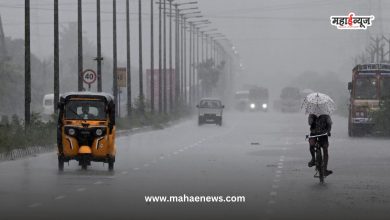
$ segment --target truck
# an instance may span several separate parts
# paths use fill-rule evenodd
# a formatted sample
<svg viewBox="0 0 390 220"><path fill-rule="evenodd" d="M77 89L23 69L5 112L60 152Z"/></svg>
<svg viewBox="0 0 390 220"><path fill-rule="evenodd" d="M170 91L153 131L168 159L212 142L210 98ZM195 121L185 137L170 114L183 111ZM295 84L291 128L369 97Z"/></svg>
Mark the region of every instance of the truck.
<svg viewBox="0 0 390 220"><path fill-rule="evenodd" d="M350 137L357 136L361 136L372 132L374 125L372 118L373 113L378 110L380 106L380 102L384 97L388 97L390 94L390 64L374 63L376 64L360 64L355 66L352 70L352 81L348 83L348 89L350 94L349 105L348 128L348 133Z"/></svg>
<svg viewBox="0 0 390 220"><path fill-rule="evenodd" d="M243 90L237 91L235 95L236 109L243 111L249 110L250 111L260 111L267 112L268 110L269 100L269 96L268 89L263 87L253 86L247 90Z"/></svg>

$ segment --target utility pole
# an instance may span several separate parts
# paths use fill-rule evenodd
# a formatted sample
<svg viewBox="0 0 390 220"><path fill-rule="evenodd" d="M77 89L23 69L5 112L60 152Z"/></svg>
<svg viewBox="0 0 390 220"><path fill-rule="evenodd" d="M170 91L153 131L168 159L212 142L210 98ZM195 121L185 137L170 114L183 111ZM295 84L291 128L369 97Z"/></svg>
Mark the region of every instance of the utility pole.
<svg viewBox="0 0 390 220"><path fill-rule="evenodd" d="M113 88L114 98L116 105L116 114L120 115L119 114L120 110L120 106L118 104L120 103L118 99L118 95L117 76L117 39L116 20L116 0L113 0Z"/></svg>
<svg viewBox="0 0 390 220"><path fill-rule="evenodd" d="M197 47L196 45L197 52L196 59L196 63L195 67L196 71L196 98L198 101L200 97L199 88L200 90L199 85L200 85L199 72L199 43L200 33L199 28L195 29L198 31L196 33L197 39L196 43Z"/></svg>
<svg viewBox="0 0 390 220"><path fill-rule="evenodd" d="M139 92L140 112L144 113L144 103L143 84L143 69L142 50L142 9L141 0L139 0L139 41Z"/></svg>
<svg viewBox="0 0 390 220"><path fill-rule="evenodd" d="M180 40L179 33L179 24L180 26L179 13L178 4L176 4L175 7L176 22L175 25L175 103L176 109L177 109L179 105L180 89L180 76L181 70L180 72L179 53L179 44Z"/></svg>
<svg viewBox="0 0 390 220"><path fill-rule="evenodd" d="M151 111L153 114L155 109L154 106L154 92L155 94L154 87L154 26L153 9L154 5L153 4L153 0L151 0L151 38L151 65L150 69L151 79L150 83L151 89L150 94L151 92Z"/></svg>
<svg viewBox="0 0 390 220"><path fill-rule="evenodd" d="M183 105L184 103L184 97L185 99L184 92L184 42L185 22L183 16L179 16L182 17L180 35L181 35L180 40L180 45L181 43L180 50L180 92L181 96L180 99Z"/></svg>
<svg viewBox="0 0 390 220"><path fill-rule="evenodd" d="M30 115L31 95L31 67L30 58L31 54L30 47L30 0L25 0L25 128L27 128L30 124Z"/></svg>
<svg viewBox="0 0 390 220"><path fill-rule="evenodd" d="M126 56L127 70L127 110L128 116L131 116L132 110L132 94L131 87L132 89L131 82L131 65L130 40L130 23L129 4L129 0L126 0L126 48L127 48L126 52L127 58Z"/></svg>
<svg viewBox="0 0 390 220"><path fill-rule="evenodd" d="M186 106L188 103L187 86L187 32L186 34L187 30L186 18L183 18L183 29L184 34L183 39L184 40L183 53L184 69L183 74L183 82L184 98L184 102Z"/></svg>
<svg viewBox="0 0 390 220"><path fill-rule="evenodd" d="M95 59L97 62L97 90L98 92L102 92L102 72L101 70L103 57L102 59L101 54L101 30L100 5L100 0L97 0L97 56Z"/></svg>
<svg viewBox="0 0 390 220"><path fill-rule="evenodd" d="M159 93L159 113L162 113L163 111L163 102L162 97L163 99L162 90L162 69L162 11L161 0L159 0L159 39Z"/></svg>
<svg viewBox="0 0 390 220"><path fill-rule="evenodd" d="M164 6L163 11L163 55L163 96L163 107L164 113L167 113L167 79L166 74L167 76L166 58L167 53L166 48L166 0L164 0L163 3Z"/></svg>
<svg viewBox="0 0 390 220"><path fill-rule="evenodd" d="M192 79L193 73L192 75L193 57L192 59L193 51L193 37L192 30L193 26L191 22L189 22L189 105L192 105L192 86Z"/></svg>
<svg viewBox="0 0 390 220"><path fill-rule="evenodd" d="M83 52L82 33L82 1L80 0L78 0L78 74L78 91L82 91L83 89L83 82L82 75L81 75L83 71Z"/></svg>
<svg viewBox="0 0 390 220"><path fill-rule="evenodd" d="M174 90L173 81L173 77L172 72L173 74L172 61L172 1L174 0L168 0L169 2L169 42L169 110L172 111L173 107L173 88Z"/></svg>
<svg viewBox="0 0 390 220"><path fill-rule="evenodd" d="M59 31L58 27L59 23L58 12L58 0L54 0L54 107L54 113L58 114L57 113L58 111L57 107L59 98Z"/></svg>

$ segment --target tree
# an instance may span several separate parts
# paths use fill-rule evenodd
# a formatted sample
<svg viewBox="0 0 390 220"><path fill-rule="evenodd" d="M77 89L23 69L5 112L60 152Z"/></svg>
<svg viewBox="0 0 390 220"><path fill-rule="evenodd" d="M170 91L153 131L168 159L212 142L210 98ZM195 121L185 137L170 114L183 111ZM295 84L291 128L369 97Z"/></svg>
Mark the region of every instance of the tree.
<svg viewBox="0 0 390 220"><path fill-rule="evenodd" d="M203 90L204 96L211 96L213 91L216 87L222 73L225 64L223 61L220 65L216 66L215 65L214 61L211 59L209 59L204 62L200 63L197 67L198 72L198 76L201 82L201 85Z"/></svg>

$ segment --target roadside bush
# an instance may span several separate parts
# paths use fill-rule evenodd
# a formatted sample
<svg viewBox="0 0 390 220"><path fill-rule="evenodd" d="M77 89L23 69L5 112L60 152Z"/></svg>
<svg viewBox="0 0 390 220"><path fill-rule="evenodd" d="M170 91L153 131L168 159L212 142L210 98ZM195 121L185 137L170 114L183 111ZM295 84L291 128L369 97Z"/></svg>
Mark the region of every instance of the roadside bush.
<svg viewBox="0 0 390 220"><path fill-rule="evenodd" d="M23 148L31 146L46 146L55 143L56 131L56 123L52 121L46 123L41 121L39 114L33 113L31 116L31 124L26 128L24 123L17 115L13 115L10 123L2 123L0 126L0 152L6 152L11 150L15 148Z"/></svg>

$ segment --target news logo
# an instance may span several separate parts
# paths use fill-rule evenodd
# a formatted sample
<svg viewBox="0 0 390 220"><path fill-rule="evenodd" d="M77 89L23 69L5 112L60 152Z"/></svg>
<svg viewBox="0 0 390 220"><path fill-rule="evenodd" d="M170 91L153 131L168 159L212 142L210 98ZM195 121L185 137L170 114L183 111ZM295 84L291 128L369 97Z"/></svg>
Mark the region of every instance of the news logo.
<svg viewBox="0 0 390 220"><path fill-rule="evenodd" d="M338 28L336 29L345 30L366 30L368 26L372 26L372 22L375 18L374 15L366 16L357 16L352 12L350 12L348 16L331 16L330 19L331 25L335 26Z"/></svg>

